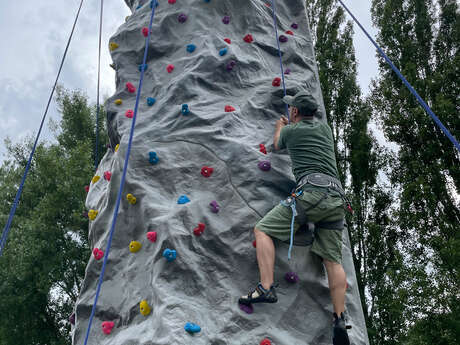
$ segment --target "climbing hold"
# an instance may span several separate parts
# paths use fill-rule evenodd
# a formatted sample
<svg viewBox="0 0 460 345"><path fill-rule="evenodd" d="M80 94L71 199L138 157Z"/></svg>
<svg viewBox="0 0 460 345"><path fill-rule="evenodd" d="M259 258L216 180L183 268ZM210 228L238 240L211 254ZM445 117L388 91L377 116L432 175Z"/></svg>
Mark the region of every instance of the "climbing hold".
<svg viewBox="0 0 460 345"><path fill-rule="evenodd" d="M149 163L153 165L158 163L159 159L156 152L149 152Z"/></svg>
<svg viewBox="0 0 460 345"><path fill-rule="evenodd" d="M257 246L256 241L255 239L252 243L253 247L256 248Z"/></svg>
<svg viewBox="0 0 460 345"><path fill-rule="evenodd" d="M185 195L181 195L178 200L177 203L180 204L184 204L190 202L190 199Z"/></svg>
<svg viewBox="0 0 460 345"><path fill-rule="evenodd" d="M100 177L101 176L96 175L92 178L91 182L94 184L99 181Z"/></svg>
<svg viewBox="0 0 460 345"><path fill-rule="evenodd" d="M272 81L272 86L277 87L279 87L281 84L281 78L277 77Z"/></svg>
<svg viewBox="0 0 460 345"><path fill-rule="evenodd" d="M271 163L268 161L261 161L258 163L258 167L262 170L265 171L269 171L271 168Z"/></svg>
<svg viewBox="0 0 460 345"><path fill-rule="evenodd" d="M212 0L204 0L204 2L208 3Z"/></svg>
<svg viewBox="0 0 460 345"><path fill-rule="evenodd" d="M140 242L136 241L131 241L129 247L130 252L135 253L139 251L141 249L142 245Z"/></svg>
<svg viewBox="0 0 460 345"><path fill-rule="evenodd" d="M292 23L291 26L291 28L296 29L298 29L298 24L296 23Z"/></svg>
<svg viewBox="0 0 460 345"><path fill-rule="evenodd" d="M142 6L140 3L136 8L136 10L140 9Z"/></svg>
<svg viewBox="0 0 460 345"><path fill-rule="evenodd" d="M168 262L171 262L175 260L177 256L176 250L166 249L163 252L163 257L165 257Z"/></svg>
<svg viewBox="0 0 460 345"><path fill-rule="evenodd" d="M157 238L157 232L148 232L147 235L147 239L152 242L154 242L152 243L156 242Z"/></svg>
<svg viewBox="0 0 460 345"><path fill-rule="evenodd" d="M140 64L138 67L139 72L142 72L142 68L144 65L144 71L146 71L148 67L148 65L146 64Z"/></svg>
<svg viewBox="0 0 460 345"><path fill-rule="evenodd" d="M117 99L113 102L117 105L121 105L123 103L122 99Z"/></svg>
<svg viewBox="0 0 460 345"><path fill-rule="evenodd" d="M84 188L87 193L89 192L89 190L90 188L87 184Z"/></svg>
<svg viewBox="0 0 460 345"><path fill-rule="evenodd" d="M119 148L120 144L117 144L115 147L115 152L117 152Z"/></svg>
<svg viewBox="0 0 460 345"><path fill-rule="evenodd" d="M69 322L73 325L75 325L75 313L72 313L69 318Z"/></svg>
<svg viewBox="0 0 460 345"><path fill-rule="evenodd" d="M98 215L98 211L96 210L90 209L88 213L88 218L93 221L97 216Z"/></svg>
<svg viewBox="0 0 460 345"><path fill-rule="evenodd" d="M117 43L113 42L112 41L109 45L110 51L113 51L119 47L119 45Z"/></svg>
<svg viewBox="0 0 460 345"><path fill-rule="evenodd" d="M279 37L279 41L283 43L287 42L288 40L287 36L283 35L280 35Z"/></svg>
<svg viewBox="0 0 460 345"><path fill-rule="evenodd" d="M179 13L178 20L181 24L182 23L186 22L187 18L187 15L183 13L181 13L180 15Z"/></svg>
<svg viewBox="0 0 460 345"><path fill-rule="evenodd" d="M201 175L203 175L203 176L208 178L209 177L212 175L214 169L210 167L204 166L203 166L201 170Z"/></svg>
<svg viewBox="0 0 460 345"><path fill-rule="evenodd" d="M227 15L223 17L222 22L225 24L229 24L230 22L230 16L227 16Z"/></svg>
<svg viewBox="0 0 460 345"><path fill-rule="evenodd" d="M252 314L254 310L252 305L239 304L239 308L243 311L248 314Z"/></svg>
<svg viewBox="0 0 460 345"><path fill-rule="evenodd" d="M192 44L188 44L186 50L188 51L186 52L193 53L196 49L196 45Z"/></svg>
<svg viewBox="0 0 460 345"><path fill-rule="evenodd" d="M189 333L197 333L201 331L201 327L193 323L187 322L185 326L184 327L185 331L187 331Z"/></svg>
<svg viewBox="0 0 460 345"><path fill-rule="evenodd" d="M232 71L236 64L236 61L232 60L228 62L226 66L226 68L228 71Z"/></svg>
<svg viewBox="0 0 460 345"><path fill-rule="evenodd" d="M168 0L168 3L171 4L175 4L176 2L176 0Z"/></svg>
<svg viewBox="0 0 460 345"><path fill-rule="evenodd" d="M348 291L349 286L348 282L346 282L346 288Z"/></svg>
<svg viewBox="0 0 460 345"><path fill-rule="evenodd" d="M134 115L134 111L132 110L127 110L125 114L126 117L129 118L133 118Z"/></svg>
<svg viewBox="0 0 460 345"><path fill-rule="evenodd" d="M294 272L287 272L285 275L285 280L290 283L297 283L299 279L298 275Z"/></svg>
<svg viewBox="0 0 460 345"><path fill-rule="evenodd" d="M113 63L109 65L110 67L116 71L117 69L115 63Z"/></svg>
<svg viewBox="0 0 460 345"><path fill-rule="evenodd" d="M196 236L201 236L205 229L205 224L203 223L198 223L198 226L194 228L193 232L195 235Z"/></svg>
<svg viewBox="0 0 460 345"><path fill-rule="evenodd" d="M231 39L227 38L225 38L224 41L229 44L231 44Z"/></svg>
<svg viewBox="0 0 460 345"><path fill-rule="evenodd" d="M155 7L158 7L159 6L159 2L157 0L153 0L150 2L150 8L153 9L153 5L154 1L155 1L155 5L156 3Z"/></svg>
<svg viewBox="0 0 460 345"><path fill-rule="evenodd" d="M248 34L243 38L245 42L250 43L254 42L253 41L253 38L251 34Z"/></svg>
<svg viewBox="0 0 460 345"><path fill-rule="evenodd" d="M232 106L229 105L225 106L225 112L234 112L236 109Z"/></svg>
<svg viewBox="0 0 460 345"><path fill-rule="evenodd" d="M184 104L182 105L182 109L181 111L183 115L187 115L191 112L190 111L188 104Z"/></svg>
<svg viewBox="0 0 460 345"><path fill-rule="evenodd" d="M263 339L260 343L260 345L271 345L271 341L268 339L267 338Z"/></svg>
<svg viewBox="0 0 460 345"><path fill-rule="evenodd" d="M98 260L99 260L103 258L104 254L104 252L98 248L94 248L93 251L93 255L97 261Z"/></svg>
<svg viewBox="0 0 460 345"><path fill-rule="evenodd" d="M104 171L104 179L108 181L110 181L112 174L110 171L106 171L105 173Z"/></svg>
<svg viewBox="0 0 460 345"><path fill-rule="evenodd" d="M104 321L106 322L102 322L102 329L105 334L109 335L114 327L114 322Z"/></svg>
<svg viewBox="0 0 460 345"><path fill-rule="evenodd" d="M140 313L144 316L146 316L150 314L151 310L150 306L149 306L147 301L146 300L142 300L140 303Z"/></svg>
<svg viewBox="0 0 460 345"><path fill-rule="evenodd" d="M133 93L137 92L136 91L136 89L132 83L128 82L126 83L126 87L128 90L128 92Z"/></svg>
<svg viewBox="0 0 460 345"><path fill-rule="evenodd" d="M172 72L174 69L175 68L174 65L170 64L166 67L168 73L172 73Z"/></svg>
<svg viewBox="0 0 460 345"><path fill-rule="evenodd" d="M287 30L285 33L289 35L294 35L294 34L291 30Z"/></svg>
<svg viewBox="0 0 460 345"><path fill-rule="evenodd" d="M292 71L288 68L286 68L286 71L285 69L284 74L289 75L291 72Z"/></svg>
<svg viewBox="0 0 460 345"><path fill-rule="evenodd" d="M220 207L217 202L218 201L213 200L209 205L211 209L211 212L216 213L218 213L220 209Z"/></svg>
<svg viewBox="0 0 460 345"><path fill-rule="evenodd" d="M227 48L223 48L219 51L219 55L222 56L226 55L228 50Z"/></svg>
<svg viewBox="0 0 460 345"><path fill-rule="evenodd" d="M155 104L156 100L155 98L149 97L147 99L147 105L149 106L153 106Z"/></svg>
<svg viewBox="0 0 460 345"><path fill-rule="evenodd" d="M126 16L125 18L125 22L127 22L129 20L130 16Z"/></svg>
<svg viewBox="0 0 460 345"><path fill-rule="evenodd" d="M137 200L136 197L129 193L130 194L127 194L126 198L130 204L134 205L134 203L135 205Z"/></svg>
<svg viewBox="0 0 460 345"><path fill-rule="evenodd" d="M267 154L266 148L264 144L259 144L260 149L260 153L261 152L265 154Z"/></svg>
<svg viewBox="0 0 460 345"><path fill-rule="evenodd" d="M142 29L142 33L144 37L148 37L149 33L149 29L147 27L143 27Z"/></svg>

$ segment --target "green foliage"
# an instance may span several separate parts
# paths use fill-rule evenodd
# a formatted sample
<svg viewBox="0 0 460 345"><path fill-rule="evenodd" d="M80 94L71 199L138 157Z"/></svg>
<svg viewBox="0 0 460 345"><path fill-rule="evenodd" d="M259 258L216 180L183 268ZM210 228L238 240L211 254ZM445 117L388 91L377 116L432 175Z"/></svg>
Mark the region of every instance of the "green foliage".
<svg viewBox="0 0 460 345"><path fill-rule="evenodd" d="M57 101L62 114L62 119L55 129L58 144L43 143L38 146L23 192L3 255L0 260L0 345L25 344L44 344L53 345L70 344L70 325L68 321L78 294L90 252L88 244L87 221L83 216L86 194L84 187L90 179L94 170L93 161L94 154L95 110L88 105L86 96L78 92L70 92L59 88L57 95ZM7 158L0 168L0 184L1 198L6 201L0 205L0 224L5 224L28 158L33 141L29 139L22 143L13 144L7 141ZM106 142L104 135L101 142Z"/></svg>

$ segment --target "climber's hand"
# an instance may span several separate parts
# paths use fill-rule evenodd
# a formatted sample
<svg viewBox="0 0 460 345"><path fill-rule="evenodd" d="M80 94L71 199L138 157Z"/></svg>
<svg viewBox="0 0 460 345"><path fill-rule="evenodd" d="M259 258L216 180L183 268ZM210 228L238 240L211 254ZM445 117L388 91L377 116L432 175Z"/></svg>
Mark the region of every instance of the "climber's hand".
<svg viewBox="0 0 460 345"><path fill-rule="evenodd" d="M288 120L287 117L283 116L278 120L277 119L276 126L277 128L281 128L288 124Z"/></svg>

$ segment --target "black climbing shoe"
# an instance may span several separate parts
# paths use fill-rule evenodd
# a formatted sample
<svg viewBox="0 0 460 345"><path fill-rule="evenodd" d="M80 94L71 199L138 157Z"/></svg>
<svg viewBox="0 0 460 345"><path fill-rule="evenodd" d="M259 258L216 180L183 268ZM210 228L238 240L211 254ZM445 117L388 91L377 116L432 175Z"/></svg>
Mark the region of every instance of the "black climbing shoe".
<svg viewBox="0 0 460 345"><path fill-rule="evenodd" d="M239 304L249 305L253 303L275 303L278 301L275 289L276 288L272 285L269 290L263 288L262 284L260 282L255 289L250 292L247 296L243 296L239 298Z"/></svg>
<svg viewBox="0 0 460 345"><path fill-rule="evenodd" d="M340 318L338 317L336 313L333 314L334 319L333 324L333 345L350 345L349 337L348 336L347 332L347 328L351 328L350 326L346 327L344 315L342 312Z"/></svg>

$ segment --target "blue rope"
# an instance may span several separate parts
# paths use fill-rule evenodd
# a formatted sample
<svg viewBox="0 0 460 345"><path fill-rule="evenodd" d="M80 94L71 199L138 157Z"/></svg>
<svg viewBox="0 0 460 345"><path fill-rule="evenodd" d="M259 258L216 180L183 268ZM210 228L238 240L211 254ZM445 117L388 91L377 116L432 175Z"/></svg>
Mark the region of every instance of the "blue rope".
<svg viewBox="0 0 460 345"><path fill-rule="evenodd" d="M136 121L138 108L143 82L148 50L151 30L155 13L156 3L157 0L153 0L152 12L149 25L149 30L148 35L145 40L145 48L142 66L140 80L137 92L134 112L128 145L126 153L124 166L118 194L114 213L108 241L103 263L99 279L94 302L91 313L84 343L84 345L87 345L88 340L91 327L96 308L97 303L102 283L104 278L105 270L110 250L118 214L120 204L124 187L132 143Z"/></svg>
<svg viewBox="0 0 460 345"><path fill-rule="evenodd" d="M390 66L393 70L403 82L409 90L416 98L425 110L432 118L438 126L450 140L454 145L460 153L460 146L458 142L452 135L449 131L442 123L439 119L411 85L406 79L383 51L371 37L368 33L356 18L341 0L338 0L341 4L359 26L365 34L370 40L377 49L378 51Z"/></svg>
<svg viewBox="0 0 460 345"><path fill-rule="evenodd" d="M95 155L95 163L94 161L95 168L95 172L98 168L99 140L99 125L100 103L100 76L101 54L101 48L102 32L103 16L103 12L104 0L101 0L100 21L99 29L99 33L98 66L97 89L97 101L96 124L96 132Z"/></svg>
<svg viewBox="0 0 460 345"><path fill-rule="evenodd" d="M276 38L278 49L279 59L280 63L280 67L282 79L284 94L285 97L286 95L286 91L284 73L282 61L282 57L281 53L277 27L276 18L276 7L275 0L272 0L273 15L274 27ZM285 102L285 109L288 120L290 123L289 111L288 106Z"/></svg>
<svg viewBox="0 0 460 345"><path fill-rule="evenodd" d="M34 145L29 157L21 182L11 209L7 223L3 231L1 240L0 245L0 256L1 258L7 239L8 235L10 231L12 222L17 208L23 189L31 164L38 142L46 117L48 110L56 88L60 75L71 41L82 6L84 0L81 0L76 16L63 56L61 62L56 79L51 92L37 135L35 140Z"/></svg>

